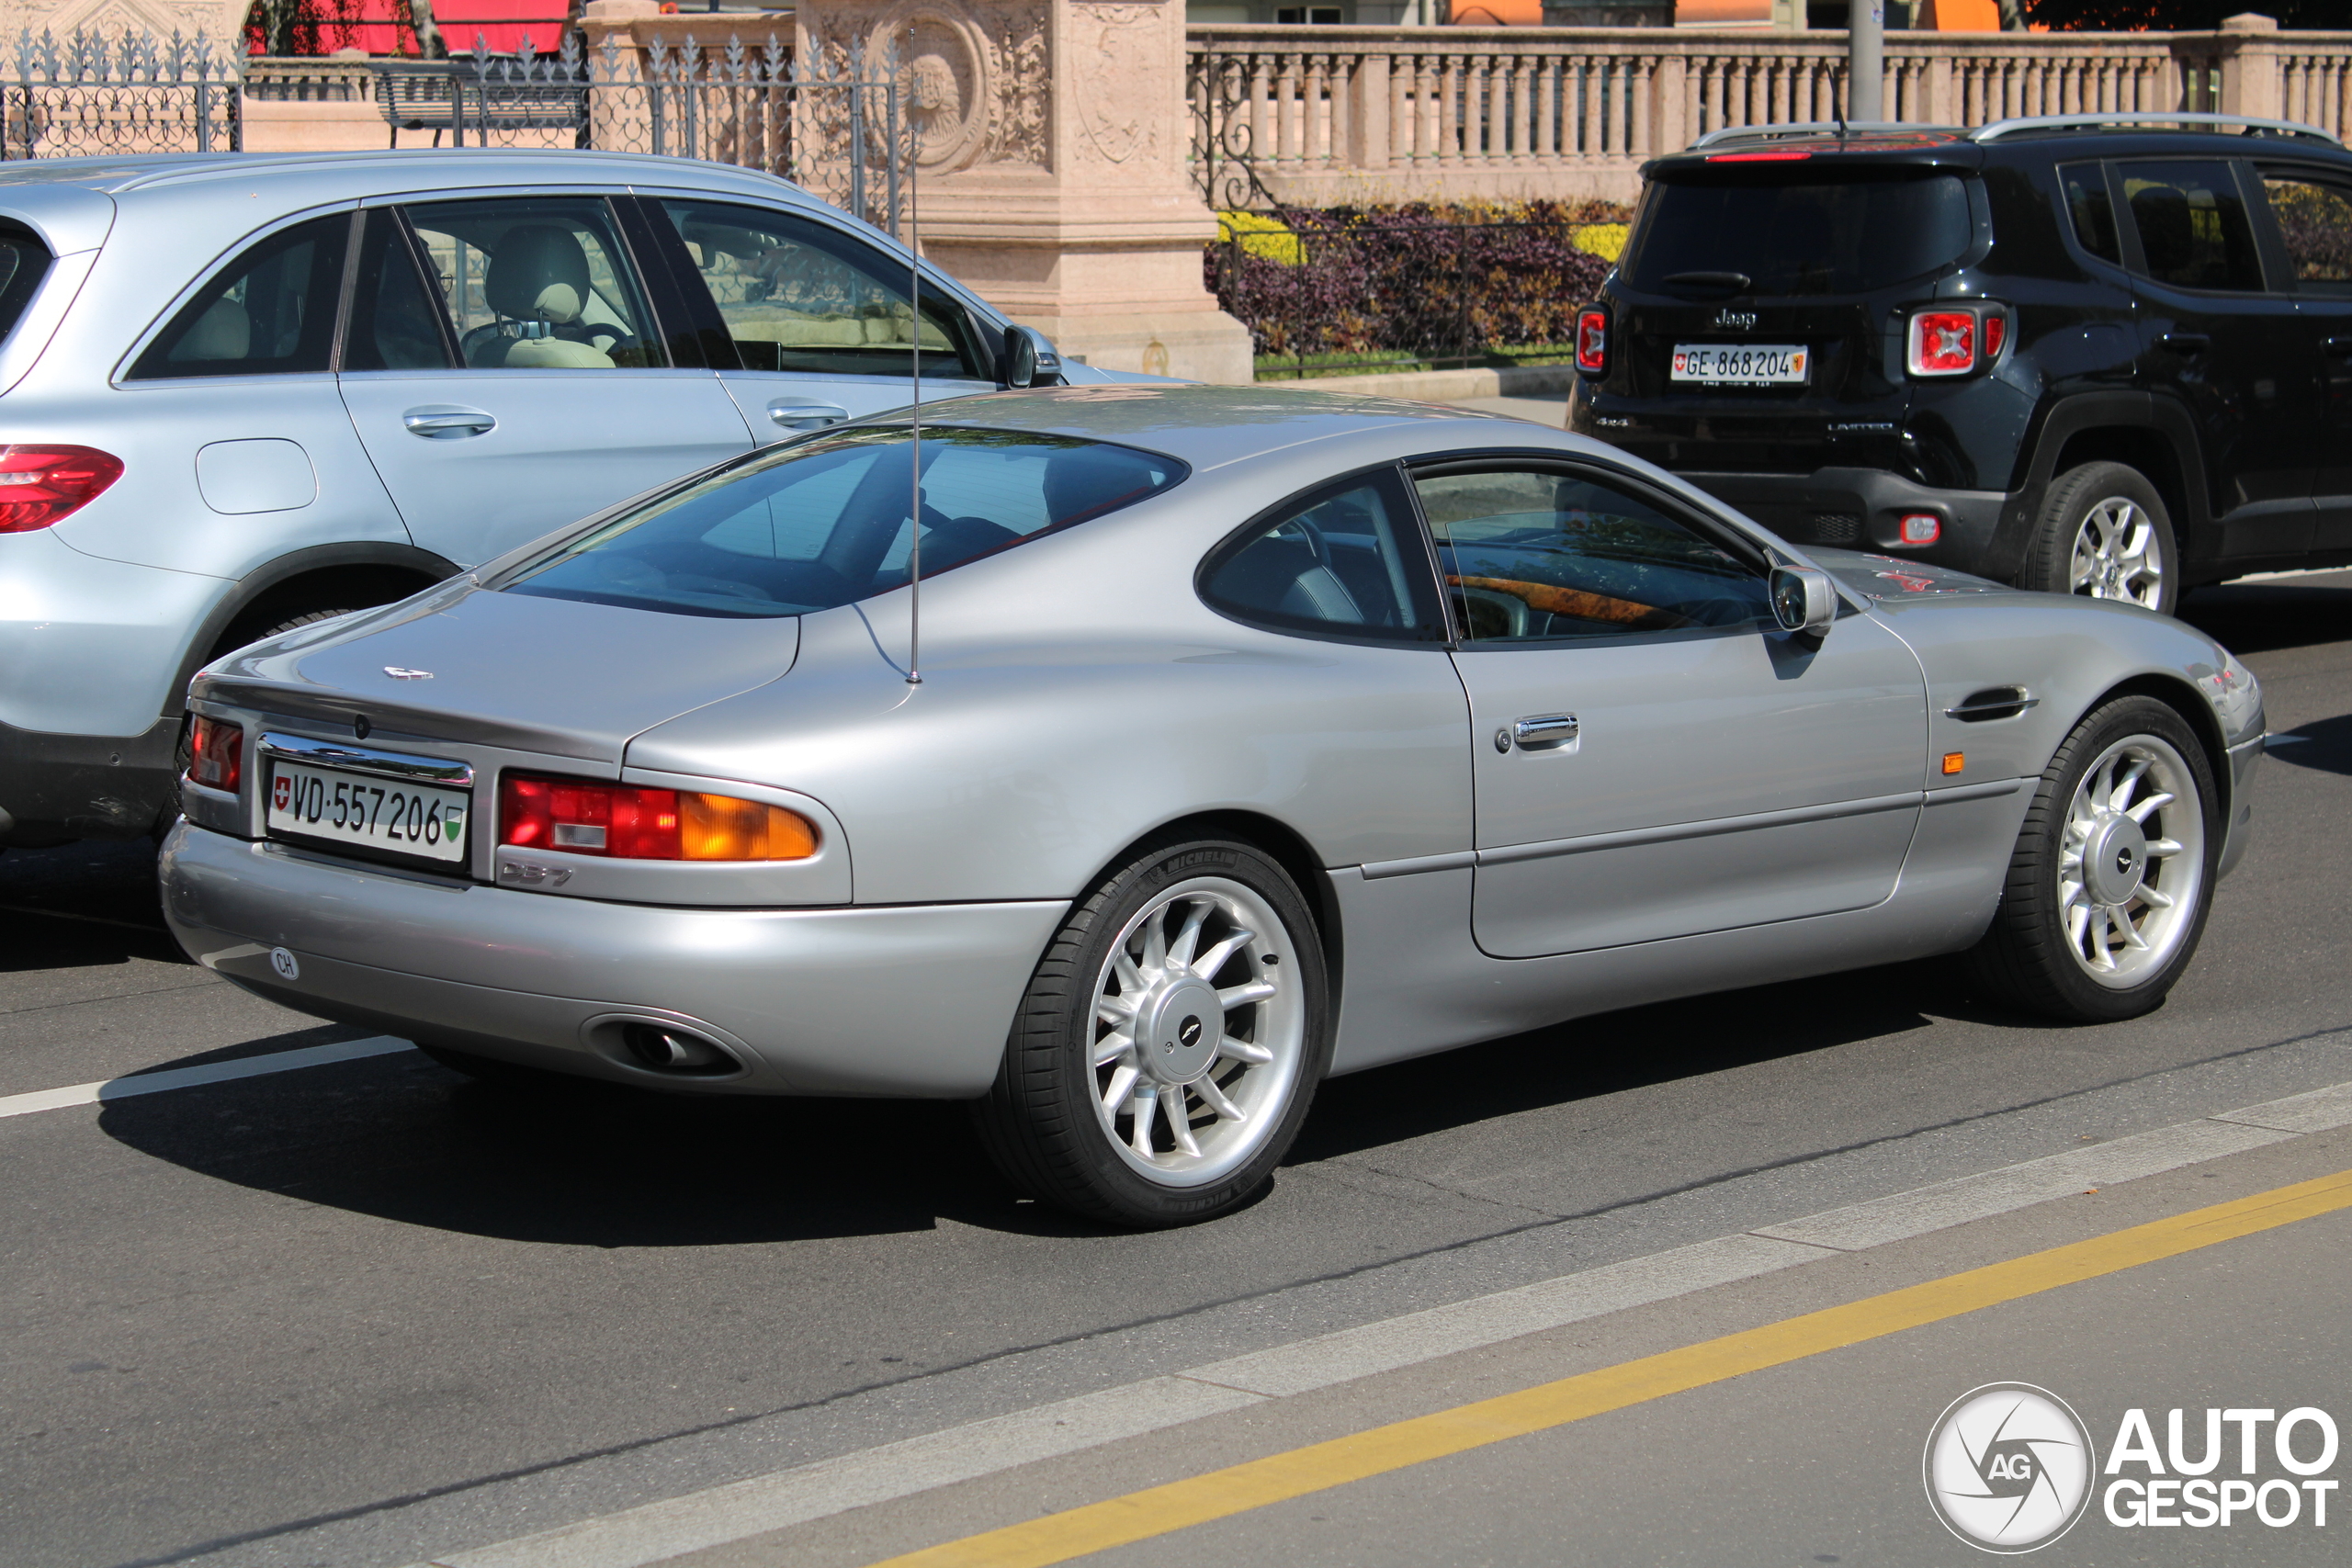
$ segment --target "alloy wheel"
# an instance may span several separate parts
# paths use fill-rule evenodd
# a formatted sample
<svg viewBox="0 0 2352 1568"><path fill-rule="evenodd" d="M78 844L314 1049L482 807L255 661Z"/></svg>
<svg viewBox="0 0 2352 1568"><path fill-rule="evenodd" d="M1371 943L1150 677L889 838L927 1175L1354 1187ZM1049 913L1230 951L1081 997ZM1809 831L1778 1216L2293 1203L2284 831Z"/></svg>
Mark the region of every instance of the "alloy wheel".
<svg viewBox="0 0 2352 1568"><path fill-rule="evenodd" d="M2167 962L2194 929L2204 872L2204 810L2191 769L2171 744L2154 736L2137 734L2109 746L2085 773L2068 806L2057 870L2060 911L2068 949L2076 964L2098 984L2119 989L2131 987Z"/></svg>
<svg viewBox="0 0 2352 1568"><path fill-rule="evenodd" d="M2160 531L2154 518L2135 502L2124 496L2110 496L2091 505L2077 528L2069 567L2068 592L2095 598L2123 600L2152 609L2161 607L2165 569Z"/></svg>
<svg viewBox="0 0 2352 1568"><path fill-rule="evenodd" d="M1297 1082L1306 1051L1306 1009L1295 952L1283 923L1264 898L1238 880L1198 876L1165 891L1125 924L1095 979L1091 1062L1098 1123L1125 1164L1159 1185L1190 1187L1215 1182L1248 1161L1274 1134Z"/></svg>

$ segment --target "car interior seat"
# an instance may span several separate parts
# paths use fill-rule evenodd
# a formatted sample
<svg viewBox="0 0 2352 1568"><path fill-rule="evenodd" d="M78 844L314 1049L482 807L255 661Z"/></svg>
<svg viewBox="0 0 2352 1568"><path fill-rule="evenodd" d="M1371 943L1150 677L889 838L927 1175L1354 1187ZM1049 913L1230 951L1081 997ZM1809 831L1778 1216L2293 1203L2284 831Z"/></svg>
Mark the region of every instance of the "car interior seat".
<svg viewBox="0 0 2352 1568"><path fill-rule="evenodd" d="M176 362L214 362L244 360L253 347L251 321L242 302L224 297L213 302L200 316L194 326L170 352L170 358Z"/></svg>
<svg viewBox="0 0 2352 1568"><path fill-rule="evenodd" d="M466 363L476 367L615 367L616 360L593 342L582 318L592 294L588 260L577 238L566 229L548 224L519 225L502 237L484 276L484 298L502 321L469 333L465 345ZM618 340L619 332L609 328L598 334Z"/></svg>
<svg viewBox="0 0 2352 1568"><path fill-rule="evenodd" d="M2132 195L2131 205L2149 273L2165 281L2194 287L2202 280L2190 275L2196 249L2189 202L2186 194L2173 186L2152 186Z"/></svg>

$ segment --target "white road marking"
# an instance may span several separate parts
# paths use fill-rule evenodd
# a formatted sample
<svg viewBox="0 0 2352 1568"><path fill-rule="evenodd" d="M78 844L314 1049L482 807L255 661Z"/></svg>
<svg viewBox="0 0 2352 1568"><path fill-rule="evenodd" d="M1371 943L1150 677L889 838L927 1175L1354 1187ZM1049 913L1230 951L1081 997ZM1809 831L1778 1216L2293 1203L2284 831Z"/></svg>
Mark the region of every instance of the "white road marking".
<svg viewBox="0 0 2352 1568"><path fill-rule="evenodd" d="M2320 575L2330 575L2345 572L2346 568L2335 566L2290 570L2250 574L2227 581L2228 583L2261 582Z"/></svg>
<svg viewBox="0 0 2352 1568"><path fill-rule="evenodd" d="M414 1048L406 1041L381 1036L184 1067L141 1073L113 1079L0 1097L0 1119L82 1105L105 1103L129 1098L391 1054Z"/></svg>
<svg viewBox="0 0 2352 1568"><path fill-rule="evenodd" d="M1860 1249L2292 1138L2352 1124L2352 1083L2346 1083L1878 1200L1360 1326L672 1498L473 1550L444 1553L413 1568L644 1568L685 1554L1261 1403Z"/></svg>

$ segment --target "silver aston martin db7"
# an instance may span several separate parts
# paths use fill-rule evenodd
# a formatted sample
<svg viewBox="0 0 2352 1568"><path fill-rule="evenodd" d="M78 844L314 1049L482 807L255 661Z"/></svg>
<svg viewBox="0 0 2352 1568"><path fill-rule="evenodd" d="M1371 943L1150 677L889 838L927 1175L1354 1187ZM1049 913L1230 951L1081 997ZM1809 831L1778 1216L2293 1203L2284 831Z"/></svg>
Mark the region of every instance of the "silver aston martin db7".
<svg viewBox="0 0 2352 1568"><path fill-rule="evenodd" d="M2203 634L2136 606L2030 593L1889 557L1793 549L1686 483L1600 445L1530 423L1308 390L1135 385L986 394L815 432L669 484L396 604L305 627L232 655L198 676L185 815L162 860L168 916L189 953L243 987L300 1010L400 1035L460 1071L527 1082L551 1071L702 1093L965 1097L1003 1170L1040 1198L1127 1224L1198 1221L1247 1200L1285 1155L1321 1077L1657 998L1951 952L2010 1004L2064 1020L2120 1020L2156 1006L2193 955L2217 881L2240 855L2265 717L2255 680Z"/></svg>

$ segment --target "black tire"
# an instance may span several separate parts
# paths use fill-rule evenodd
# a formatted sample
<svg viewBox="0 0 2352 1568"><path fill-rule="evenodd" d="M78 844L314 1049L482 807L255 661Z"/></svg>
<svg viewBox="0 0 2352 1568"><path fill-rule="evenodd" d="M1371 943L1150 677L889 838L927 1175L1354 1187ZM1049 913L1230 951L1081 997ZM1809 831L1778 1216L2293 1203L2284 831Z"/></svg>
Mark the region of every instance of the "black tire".
<svg viewBox="0 0 2352 1568"><path fill-rule="evenodd" d="M1966 958L1970 976L1983 990L2019 1010L2067 1022L2109 1022L2143 1015L2159 1006L2193 957L2208 916L2222 849L2222 819L2211 761L2194 732L2174 709L2154 697L2132 695L2108 702L2081 721L2051 760L2023 821L1993 924ZM2070 898L2067 879L2071 818L2086 777L2120 749L2127 765L2134 747L2154 760L2134 786L2142 794L2125 802L2127 812L2170 784L2194 790L2194 801L2176 798L2147 815L2162 843L2193 832L2193 841L2161 861L2139 853L2140 883L2176 901L2172 908L2141 909L2138 934L2156 936L2144 957L2114 944L2122 938L2082 862L2117 864L2136 844L2094 835L2097 852L2077 857L2075 879L2085 896ZM2070 909L2079 904L2090 923L2081 934L2070 930ZM2104 949L2110 970L2101 975L2097 957ZM2129 924L2131 903L2115 906Z"/></svg>
<svg viewBox="0 0 2352 1568"><path fill-rule="evenodd" d="M372 605L355 604L298 604L281 607L264 606L258 614L251 614L234 623L224 632L207 660L209 663L236 649L311 625L336 618Z"/></svg>
<svg viewBox="0 0 2352 1568"><path fill-rule="evenodd" d="M1080 898L1046 949L1023 996L995 1085L974 1107L980 1140L1004 1176L1035 1198L1090 1218L1141 1228L1169 1227L1213 1219L1254 1199L1293 1144L1331 1057L1326 971L1315 921L1295 883L1270 856L1245 842L1182 838L1152 844ZM1200 988L1213 981L1223 988L1272 987L1268 999L1208 1005L1223 1009L1217 1039L1204 1044ZM1149 928L1157 921L1163 947L1179 953L1188 928L1206 974L1186 977L1182 964L1150 968ZM1098 999L1141 1012L1143 1023L1098 1021ZM1116 1061L1095 1059L1125 1030L1131 1048L1139 1027L1148 1039ZM1125 981L1112 955L1115 944L1128 953L1128 972L1161 976L1148 985ZM1183 1106L1183 1136L1197 1143L1192 1155L1178 1146L1170 1101ZM1136 1106L1154 1154L1136 1152ZM1210 1092L1248 1115L1229 1120L1210 1104ZM1237 1046L1267 1055L1265 1064L1225 1054ZM1262 921L1270 912L1278 930L1259 932L1238 917ZM1253 931L1255 936L1218 960L1216 950ZM1118 1092L1121 1073L1136 1087L1134 1100ZM1157 1074L1197 1074L1182 1082L1161 1082Z"/></svg>
<svg viewBox="0 0 2352 1568"><path fill-rule="evenodd" d="M2165 614L2174 613L2181 589L2182 572L2170 515L2156 488L2140 472L2118 462L2098 461L2074 467L2052 480L2018 585L2032 590L2128 600ZM2111 560L2095 548L2117 509L2127 505L2138 513L2127 532L2144 523L2148 558L2155 567L2152 582L2145 573L2129 575L2120 583L2098 569ZM2083 545L2094 569L2086 580L2077 570L2077 545Z"/></svg>

